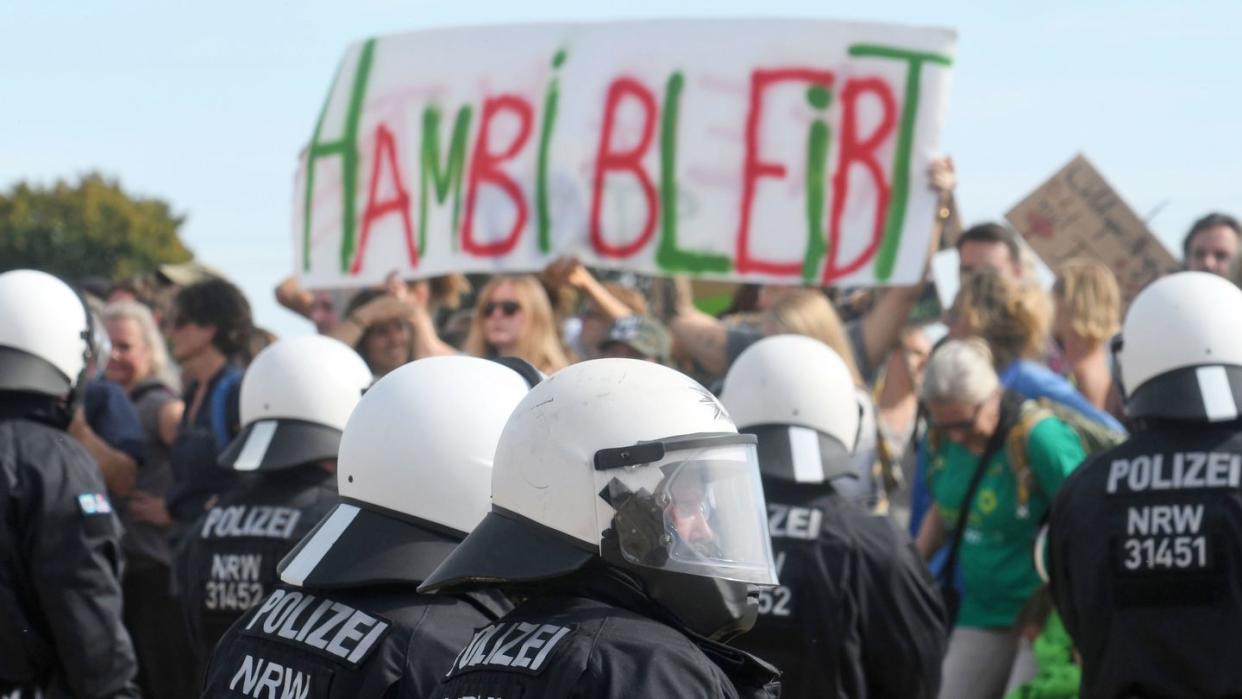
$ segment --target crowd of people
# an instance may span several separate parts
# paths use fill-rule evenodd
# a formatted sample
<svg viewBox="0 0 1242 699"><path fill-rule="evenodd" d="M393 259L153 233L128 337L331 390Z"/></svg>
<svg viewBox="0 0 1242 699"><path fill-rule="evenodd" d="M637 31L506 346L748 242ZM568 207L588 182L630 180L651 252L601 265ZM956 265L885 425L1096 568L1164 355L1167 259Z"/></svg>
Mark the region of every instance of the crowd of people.
<svg viewBox="0 0 1242 699"><path fill-rule="evenodd" d="M1206 453L1205 484L1230 486L1235 510L1241 448L1234 397L1242 393L1242 335L1216 314L1242 311L1242 292L1231 285L1242 229L1233 217L1213 213L1194 223L1183 246L1187 271L1153 283L1128 309L1110 268L1085 258L1061 264L1050 292L1039 285L1029 251L1004 224L980 223L955 237L962 285L939 317L914 314L928 284L851 293L811 288L741 285L724 313L699 310L689 280L597 274L568 257L537 274L400 280L353 292L303 289L293 277L276 286L277 301L315 324L316 335L278 339L254 325L247 298L218 272L195 264L166 266L135 279L62 282L30 270L0 275L0 595L0 696L517 696L551 696L1036 697L1087 696L1225 696L1236 678L1157 638L1152 614L1190 604L1194 629L1237 618L1242 586L1233 515L1205 488L1162 524L1134 524L1146 515L1113 493L1150 490L1154 478L1190 478L1181 454ZM931 240L939 248L954 188L950 160L931 168L940 203ZM1172 661L1145 666L1100 628L1111 622ZM1165 531L1176 539L1138 537L1208 507L1211 524ZM1165 471L1137 477L1140 459L1167 448ZM1198 421L1212 422L1210 442L1196 442ZM1114 589L1092 567L1119 571ZM1131 461L1104 460L1117 448Z"/></svg>

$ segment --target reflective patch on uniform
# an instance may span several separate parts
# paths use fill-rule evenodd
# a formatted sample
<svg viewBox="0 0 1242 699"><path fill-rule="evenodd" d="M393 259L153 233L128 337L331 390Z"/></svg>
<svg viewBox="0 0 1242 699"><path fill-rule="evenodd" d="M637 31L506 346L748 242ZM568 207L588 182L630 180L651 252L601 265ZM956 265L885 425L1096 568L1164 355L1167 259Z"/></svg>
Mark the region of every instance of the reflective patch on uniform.
<svg viewBox="0 0 1242 699"><path fill-rule="evenodd" d="M445 679L450 679L462 674L480 670L510 672L532 675L540 675L549 665L554 653L575 627L571 625L563 626L515 621L494 623L478 631L469 644L456 658Z"/></svg>
<svg viewBox="0 0 1242 699"><path fill-rule="evenodd" d="M79 507L82 513L87 516L109 514L113 512L110 502L105 494L101 493L84 493L77 496Z"/></svg>
<svg viewBox="0 0 1242 699"><path fill-rule="evenodd" d="M1146 498L1119 507L1120 518L1115 521L1124 529L1116 530L1110 541L1117 602L1122 606L1208 605L1215 603L1228 582L1218 559L1222 552L1219 543L1230 539L1222 533L1223 525L1214 514L1210 502L1199 499L1158 501Z"/></svg>
<svg viewBox="0 0 1242 699"><path fill-rule="evenodd" d="M232 506L217 506L208 511L200 533L202 539L243 538L247 537L258 538L290 539L302 514L301 509L288 507L259 505L234 505Z"/></svg>
<svg viewBox="0 0 1242 699"><path fill-rule="evenodd" d="M351 606L329 598L314 595L301 590L282 589L276 590L246 619L242 634L266 639L294 646L353 668L358 667L380 645L380 641L391 631L392 622L381 616L361 611Z"/></svg>

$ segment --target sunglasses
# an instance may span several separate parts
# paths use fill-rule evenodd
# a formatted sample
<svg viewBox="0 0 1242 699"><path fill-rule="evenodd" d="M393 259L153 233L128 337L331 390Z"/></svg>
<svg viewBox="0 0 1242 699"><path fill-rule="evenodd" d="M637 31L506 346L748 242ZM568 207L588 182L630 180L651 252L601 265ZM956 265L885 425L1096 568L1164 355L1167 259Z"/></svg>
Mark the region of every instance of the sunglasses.
<svg viewBox="0 0 1242 699"><path fill-rule="evenodd" d="M946 432L956 430L968 431L973 429L983 407L987 401L976 404L969 419L952 422L940 423L933 422L929 425L937 430Z"/></svg>
<svg viewBox="0 0 1242 699"><path fill-rule="evenodd" d="M481 310L484 318L491 317L496 310L500 309L504 317L513 317L521 308L519 303L511 301L504 301L502 302L490 302L483 305Z"/></svg>

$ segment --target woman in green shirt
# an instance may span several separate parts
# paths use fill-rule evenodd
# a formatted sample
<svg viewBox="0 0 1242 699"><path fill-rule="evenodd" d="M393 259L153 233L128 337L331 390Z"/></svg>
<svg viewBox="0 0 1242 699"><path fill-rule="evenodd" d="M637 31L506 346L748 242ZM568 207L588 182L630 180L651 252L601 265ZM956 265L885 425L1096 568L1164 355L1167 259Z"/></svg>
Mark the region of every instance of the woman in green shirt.
<svg viewBox="0 0 1242 699"><path fill-rule="evenodd" d="M930 360L922 392L937 438L930 446L927 483L935 504L925 519L917 544L926 557L937 551L962 520L962 509L968 509L958 559L964 585L962 601L944 665L941 697L991 699L1030 679L1035 670L1034 660L1017 624L1019 613L1040 585L1031 552L1040 523L1061 483L1084 458L1084 451L1074 429L1051 415L1042 416L1003 393L986 344L978 339L948 341ZM992 453L969 508L962 507L969 485L990 440L1001 426L1018 421L1018 413L1036 418L1026 424L1026 444L1008 444Z"/></svg>

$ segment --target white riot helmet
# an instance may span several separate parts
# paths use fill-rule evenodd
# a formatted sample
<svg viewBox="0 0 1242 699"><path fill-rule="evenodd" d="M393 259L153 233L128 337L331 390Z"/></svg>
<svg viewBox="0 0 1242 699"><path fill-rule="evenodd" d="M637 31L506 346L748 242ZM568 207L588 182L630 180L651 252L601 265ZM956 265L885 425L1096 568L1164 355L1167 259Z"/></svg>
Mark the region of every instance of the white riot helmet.
<svg viewBox="0 0 1242 699"><path fill-rule="evenodd" d="M759 340L740 354L724 379L721 399L740 430L757 436L760 469L765 476L800 483L821 483L843 476L856 476L853 453L858 440L862 411L850 371L838 354L822 342L801 335L779 335Z"/></svg>
<svg viewBox="0 0 1242 699"><path fill-rule="evenodd" d="M336 458L342 432L351 413L372 380L372 374L357 352L340 341L323 336L311 335L280 340L261 351L249 365L241 383L240 402L241 433L219 456L220 465L239 471L272 471Z"/></svg>
<svg viewBox="0 0 1242 699"><path fill-rule="evenodd" d="M529 389L526 380L515 371L493 361L463 356L429 357L402 366L377 381L358 402L341 438L337 472L341 503L278 565L282 580L289 584L314 588L330 588L372 583L420 583L488 512L493 458L504 423Z"/></svg>
<svg viewBox="0 0 1242 699"><path fill-rule="evenodd" d="M479 526L424 584L419 591L459 590L483 585L532 583L567 576L600 559L639 578L652 598L692 629L709 636L745 629L753 622L754 606L748 600L748 585L776 585L753 436L738 434L726 411L708 391L686 375L654 363L625 359L602 359L571 365L535 387L516 409L499 441L492 481L492 510Z"/></svg>
<svg viewBox="0 0 1242 699"><path fill-rule="evenodd" d="M1205 272L1181 272L1155 281L1137 295L1127 313L1120 338L1114 342L1114 352L1119 366L1128 416L1135 418L1164 418L1213 422L1237 419L1242 398L1242 313L1242 291L1226 279Z"/></svg>
<svg viewBox="0 0 1242 699"><path fill-rule="evenodd" d="M21 391L68 399L71 404L85 387L85 371L92 356L92 323L81 297L62 281L46 273L33 270L14 270L0 274L0 391Z"/></svg>

